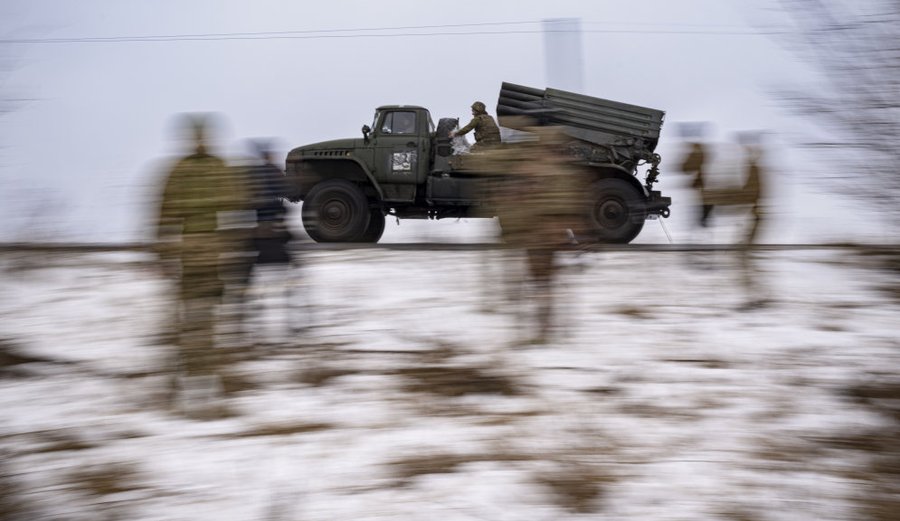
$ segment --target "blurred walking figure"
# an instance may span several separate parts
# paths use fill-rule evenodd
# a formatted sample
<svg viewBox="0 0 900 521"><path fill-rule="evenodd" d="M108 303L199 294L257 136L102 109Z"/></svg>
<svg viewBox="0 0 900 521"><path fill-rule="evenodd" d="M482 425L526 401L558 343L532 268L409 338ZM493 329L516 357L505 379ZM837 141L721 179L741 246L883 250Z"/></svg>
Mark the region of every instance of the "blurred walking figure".
<svg viewBox="0 0 900 521"><path fill-rule="evenodd" d="M745 308L754 308L766 305L768 301L764 294L763 286L758 277L759 271L752 247L758 240L760 227L765 219L766 211L764 205L766 175L762 163L763 158L762 137L761 132L744 132L737 135L738 143L742 146L745 156L745 164L746 176L744 183L736 199L736 204L744 204L749 206L748 222L745 228L738 253L746 299Z"/></svg>
<svg viewBox="0 0 900 521"><path fill-rule="evenodd" d="M698 190L701 203L701 207L699 223L701 227L708 227L713 211L720 213L725 210L742 217L736 248L741 283L748 302L742 307L757 307L765 304L766 300L762 295L762 290L757 277L753 248L758 239L760 228L765 218L764 199L765 177L762 164L761 132L742 132L735 135L741 156L730 159L729 165L719 165L720 170L733 170L739 177L724 185L710 183L703 176L710 173L704 169L709 157L704 155L706 146L698 142L690 144L691 149L683 164L684 172L695 172L694 188Z"/></svg>
<svg viewBox="0 0 900 521"><path fill-rule="evenodd" d="M252 197L252 206L255 211L256 224L252 238L252 249L254 253L247 275L247 284L250 295L245 305L261 308L268 293L272 288L285 295L285 308L289 313L292 294L295 285L291 281L290 272L295 260L288 246L293 237L287 225L287 208L283 200L288 190L287 182L283 172L275 163L271 140L251 140L251 147L255 157L255 164L248 166L246 174ZM273 281L267 281L264 274L274 271L277 276ZM294 318L289 315L285 318L290 321Z"/></svg>
<svg viewBox="0 0 900 521"><path fill-rule="evenodd" d="M287 192L287 182L283 171L275 165L271 142L267 140L257 140L252 142L257 163L248 168L248 181L252 198L252 205L256 215L256 229L254 235L254 242L257 255L256 264L276 264L289 263L292 259L286 247L291 235L285 224L287 209L283 200Z"/></svg>
<svg viewBox="0 0 900 521"><path fill-rule="evenodd" d="M757 241L759 229L765 217L764 200L765 174L763 164L762 132L742 132L737 135L738 142L742 147L745 157L745 163L746 177L741 191L739 204L745 204L750 206L750 220L743 237L742 244L752 244Z"/></svg>
<svg viewBox="0 0 900 521"><path fill-rule="evenodd" d="M708 124L700 122L694 123L684 123L680 125L680 133L687 147L685 157L681 165L681 169L685 174L692 175L691 187L696 191L696 195L699 201L696 211L697 224L702 228L706 228L713 206L706 201L704 197L706 186L705 175L708 159L707 147L704 143Z"/></svg>
<svg viewBox="0 0 900 521"><path fill-rule="evenodd" d="M198 409L207 406L207 398L216 393L222 361L215 348L214 340L216 308L224 293L223 273L234 270L235 253L245 247L246 238L232 230L241 228L238 224L242 211L247 209L247 199L242 181L221 159L208 151L207 140L213 121L210 115L188 114L181 117L180 130L186 134L191 148L187 155L177 160L166 175L160 202L157 232L158 252L166 274L176 281L176 300L175 339L177 346L180 400L189 413L204 413Z"/></svg>
<svg viewBox="0 0 900 521"><path fill-rule="evenodd" d="M450 137L463 136L474 129L475 143L471 150L476 151L482 150L486 147L498 145L501 143L501 137L499 129L494 118L487 113L485 104L481 101L477 101L472 104L471 108L473 119L465 126L457 130L450 132Z"/></svg>
<svg viewBox="0 0 900 521"><path fill-rule="evenodd" d="M740 173L740 180L733 178L726 184L710 182L710 146L703 141L708 127L706 123L687 123L680 126L681 135L686 139L687 149L681 168L686 174L693 174L692 188L696 190L699 201L697 215L699 228L706 228L710 226L713 211L718 207L720 212L727 209L748 217L743 223L736 247L740 279L747 301L741 308L759 307L767 303L757 276L758 271L755 265L753 246L758 240L760 226L765 219L764 198L765 177L762 164L762 132L742 132L735 135L742 158L729 158L727 165L717 164L716 171L732 171L736 174ZM721 151L725 147L717 146ZM697 265L696 260L690 265Z"/></svg>
<svg viewBox="0 0 900 521"><path fill-rule="evenodd" d="M531 343L545 343L558 327L556 313L557 253L573 245L571 230L577 235L583 230L587 205L586 201L579 202L589 193L587 179L577 171L564 172L576 168L564 148L566 137L559 128L524 126L520 128L531 133L536 138L532 141L507 145L487 152L483 161L487 172L496 172L499 176L492 186L492 202L499 217L504 242L510 248L524 253L525 267L524 275L511 294L515 305L526 310L523 316L524 327L536 327Z"/></svg>

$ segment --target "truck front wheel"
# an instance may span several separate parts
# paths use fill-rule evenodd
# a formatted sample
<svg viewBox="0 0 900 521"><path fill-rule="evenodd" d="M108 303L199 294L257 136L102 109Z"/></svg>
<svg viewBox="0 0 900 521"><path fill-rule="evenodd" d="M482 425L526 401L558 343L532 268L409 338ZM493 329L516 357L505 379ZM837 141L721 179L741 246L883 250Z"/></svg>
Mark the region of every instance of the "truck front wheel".
<svg viewBox="0 0 900 521"><path fill-rule="evenodd" d="M360 242L377 243L380 239L384 232L386 219L384 214L381 209L375 208L370 211L370 218L368 226L362 236L359 240Z"/></svg>
<svg viewBox="0 0 900 521"><path fill-rule="evenodd" d="M366 197L357 185L342 179L329 179L316 184L309 192L302 206L302 218L304 227L311 238L317 242L351 242L361 240L369 225L370 214Z"/></svg>
<svg viewBox="0 0 900 521"><path fill-rule="evenodd" d="M597 240L604 243L628 243L636 237L642 229L647 216L647 212L643 194L625 180L614 178L607 178L595 182L592 186L592 203L588 218L590 226Z"/></svg>

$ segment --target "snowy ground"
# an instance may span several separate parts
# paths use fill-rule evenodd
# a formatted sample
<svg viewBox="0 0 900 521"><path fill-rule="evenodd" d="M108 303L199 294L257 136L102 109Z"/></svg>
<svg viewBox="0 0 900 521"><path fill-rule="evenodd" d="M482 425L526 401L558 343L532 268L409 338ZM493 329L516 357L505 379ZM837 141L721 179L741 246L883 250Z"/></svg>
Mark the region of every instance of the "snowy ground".
<svg viewBox="0 0 900 521"><path fill-rule="evenodd" d="M365 249L308 253L293 274L264 272L250 339L223 338L223 343L239 346L226 400L231 417L207 421L190 420L167 409L165 364L171 348L161 341L160 328L167 309L166 286L139 254L90 254L65 256L0 255L0 477L0 517L28 519L229 520L558 520L562 519L723 520L853 520L897 511L897 443L897 373L900 368L900 337L896 277L851 250L803 250L760 253L759 290L773 300L769 307L739 312L745 296L728 253L604 252L569 259L559 287L564 331L548 344L531 345L497 281L512 269L493 251L393 251ZM271 289L291 278L301 292L289 308Z"/></svg>

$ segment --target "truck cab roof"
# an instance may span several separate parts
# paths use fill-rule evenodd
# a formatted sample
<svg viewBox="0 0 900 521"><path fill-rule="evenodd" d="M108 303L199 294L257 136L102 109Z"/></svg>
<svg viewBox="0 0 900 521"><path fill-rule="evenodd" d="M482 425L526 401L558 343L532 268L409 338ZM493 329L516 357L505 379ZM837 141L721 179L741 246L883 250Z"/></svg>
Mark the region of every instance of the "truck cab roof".
<svg viewBox="0 0 900 521"><path fill-rule="evenodd" d="M400 109L428 110L423 107L414 105L384 105L379 107L375 110L383 111L381 110Z"/></svg>

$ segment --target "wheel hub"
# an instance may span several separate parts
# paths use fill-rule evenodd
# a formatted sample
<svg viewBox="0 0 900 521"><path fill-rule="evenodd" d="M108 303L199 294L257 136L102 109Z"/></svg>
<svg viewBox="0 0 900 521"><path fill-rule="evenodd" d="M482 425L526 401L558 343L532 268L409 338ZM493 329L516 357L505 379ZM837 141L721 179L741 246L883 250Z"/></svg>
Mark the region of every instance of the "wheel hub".
<svg viewBox="0 0 900 521"><path fill-rule="evenodd" d="M322 224L331 228L339 228L346 225L350 217L350 212L349 208L344 201L336 200L329 200L321 208L320 212Z"/></svg>
<svg viewBox="0 0 900 521"><path fill-rule="evenodd" d="M627 224L628 214L627 209L621 201L614 199L608 199L597 203L595 210L595 219L600 226L606 228L617 228Z"/></svg>

